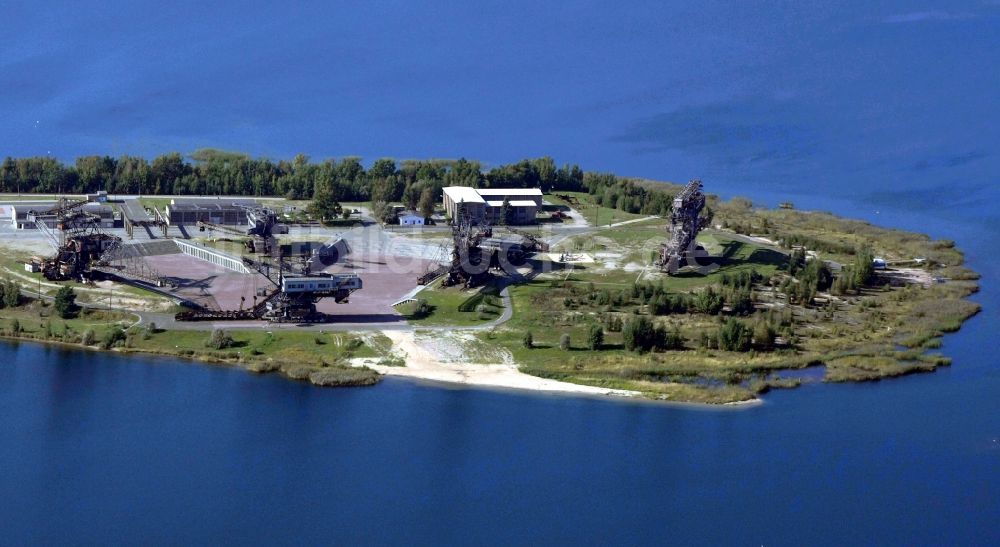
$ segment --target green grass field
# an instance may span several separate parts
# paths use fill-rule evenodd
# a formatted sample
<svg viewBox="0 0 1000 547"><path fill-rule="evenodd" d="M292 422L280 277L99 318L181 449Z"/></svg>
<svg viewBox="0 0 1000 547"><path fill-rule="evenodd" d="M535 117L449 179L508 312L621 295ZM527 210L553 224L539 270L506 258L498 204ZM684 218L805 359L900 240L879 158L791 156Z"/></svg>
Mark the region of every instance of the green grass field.
<svg viewBox="0 0 1000 547"><path fill-rule="evenodd" d="M560 191L544 196L545 201L558 206L563 206L575 209L593 226L602 226L643 217L647 215L634 214L611 208L596 205L592 196L585 192L566 192ZM570 201L559 198L555 194L564 195L570 197Z"/></svg>
<svg viewBox="0 0 1000 547"><path fill-rule="evenodd" d="M430 308L430 313L422 318L415 315L416 302L399 305L400 311L411 324L418 326L473 326L497 319L503 311L502 301L499 295L499 291L495 285L488 285L484 287L468 290L464 290L458 287L441 287L440 279L417 294L415 298L425 301Z"/></svg>

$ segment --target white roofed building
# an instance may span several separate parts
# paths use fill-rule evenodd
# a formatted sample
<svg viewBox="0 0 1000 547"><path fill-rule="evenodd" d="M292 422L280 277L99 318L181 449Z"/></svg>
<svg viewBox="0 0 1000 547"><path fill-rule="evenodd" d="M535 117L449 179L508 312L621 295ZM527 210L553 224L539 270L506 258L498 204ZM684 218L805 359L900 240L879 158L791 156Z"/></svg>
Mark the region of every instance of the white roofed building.
<svg viewBox="0 0 1000 547"><path fill-rule="evenodd" d="M462 214L467 215L473 224L477 224L486 219L492 224L500 224L503 218L503 201L509 201L510 213L509 223L514 224L534 224L538 210L542 204L542 191L537 188L500 188L482 189L460 186L443 188L443 204L447 215L453 224Z"/></svg>
<svg viewBox="0 0 1000 547"><path fill-rule="evenodd" d="M425 217L417 212L413 211L404 211L398 216L399 224L405 226L421 226L425 224Z"/></svg>

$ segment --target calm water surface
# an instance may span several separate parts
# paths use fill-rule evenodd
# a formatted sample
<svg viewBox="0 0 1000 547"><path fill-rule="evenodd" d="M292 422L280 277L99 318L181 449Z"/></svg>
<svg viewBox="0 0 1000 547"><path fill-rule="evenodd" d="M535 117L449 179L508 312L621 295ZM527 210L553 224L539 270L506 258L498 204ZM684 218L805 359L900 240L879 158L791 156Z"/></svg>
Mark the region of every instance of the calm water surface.
<svg viewBox="0 0 1000 547"><path fill-rule="evenodd" d="M370 389L324 390L270 377L164 359L127 358L26 344L0 344L0 544L371 543L439 544L590 543L797 545L809 544L1000 545L1000 368L995 357L998 311L1000 120L1000 4L975 0L923 5L892 1L763 3L710 1L692 3L404 2L274 4L268 7L218 3L4 4L0 51L0 155L158 154L210 146L272 156L469 157L496 164L544 154L591 169L677 181L701 176L711 192L822 209L957 240L983 278L983 313L943 343L952 368L877 384L808 387L768 395L766 404L745 410L706 411L647 404L430 387L390 380Z"/></svg>

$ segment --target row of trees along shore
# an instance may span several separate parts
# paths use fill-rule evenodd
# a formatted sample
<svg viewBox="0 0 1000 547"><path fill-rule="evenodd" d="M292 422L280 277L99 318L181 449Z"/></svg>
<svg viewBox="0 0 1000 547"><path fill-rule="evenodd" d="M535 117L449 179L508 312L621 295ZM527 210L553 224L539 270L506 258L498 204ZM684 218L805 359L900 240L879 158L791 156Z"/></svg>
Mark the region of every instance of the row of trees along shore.
<svg viewBox="0 0 1000 547"><path fill-rule="evenodd" d="M251 157L245 154L203 148L186 157L178 153L163 154L150 160L135 156L82 156L69 166L52 157L5 158L0 166L0 193L45 193L82 194L104 190L112 194L173 195L226 195L271 196L332 202L363 202L372 201L401 202L416 209L422 196L439 202L444 186L499 187L540 187L544 191L580 191L592 194L599 205L632 213L664 214L670 211L672 193L657 191L650 184L605 173L585 172L575 165L557 166L551 157L530 159L485 170L480 162L472 160L412 160L376 159L367 169L358 156L314 162L301 153L290 161Z"/></svg>

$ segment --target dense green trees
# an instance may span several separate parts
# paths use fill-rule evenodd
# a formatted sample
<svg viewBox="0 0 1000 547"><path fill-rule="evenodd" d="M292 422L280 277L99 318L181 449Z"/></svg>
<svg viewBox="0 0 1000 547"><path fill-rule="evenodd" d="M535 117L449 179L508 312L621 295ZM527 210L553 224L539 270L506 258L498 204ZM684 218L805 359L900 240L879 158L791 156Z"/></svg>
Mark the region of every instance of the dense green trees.
<svg viewBox="0 0 1000 547"><path fill-rule="evenodd" d="M378 158L367 170L358 156L314 162L301 153L290 161L251 157L245 154L202 148L186 158L177 152L160 155L150 161L136 156L83 156L69 167L50 157L6 158L0 165L0 192L47 193L90 193L102 190L115 194L280 196L295 199L322 198L326 204L356 201L403 201L408 207L424 209L424 195L429 190L433 203L440 201L443 186L500 187L540 187L544 192L583 191L592 194L600 205L632 213L665 214L670 211L673 194L612 174L586 173L574 164L557 167L552 157L529 159L484 171L482 163L463 158L456 160L405 160L399 163L390 158Z"/></svg>

